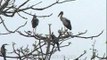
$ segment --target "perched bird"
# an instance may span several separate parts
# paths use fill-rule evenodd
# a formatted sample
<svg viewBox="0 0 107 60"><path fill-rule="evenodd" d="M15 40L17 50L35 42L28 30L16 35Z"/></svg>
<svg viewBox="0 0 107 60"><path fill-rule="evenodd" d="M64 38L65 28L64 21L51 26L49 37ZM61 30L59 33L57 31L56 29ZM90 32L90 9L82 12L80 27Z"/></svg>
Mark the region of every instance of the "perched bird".
<svg viewBox="0 0 107 60"><path fill-rule="evenodd" d="M5 45L9 45L7 44L3 44L1 48L1 52L4 59L5 60L6 60L6 52Z"/></svg>
<svg viewBox="0 0 107 60"><path fill-rule="evenodd" d="M57 44L57 47L60 52L59 41L59 40L52 32L51 37L52 39L54 44Z"/></svg>
<svg viewBox="0 0 107 60"><path fill-rule="evenodd" d="M33 15L33 18L31 22L32 24L33 32L34 34L34 29L36 28L39 23L39 20L38 20L36 15Z"/></svg>
<svg viewBox="0 0 107 60"><path fill-rule="evenodd" d="M63 13L64 15L63 11L61 11L58 16L59 17L60 15L60 20L61 20L64 26L70 30L72 30L72 26L71 25L70 20L66 19L68 18L63 17Z"/></svg>

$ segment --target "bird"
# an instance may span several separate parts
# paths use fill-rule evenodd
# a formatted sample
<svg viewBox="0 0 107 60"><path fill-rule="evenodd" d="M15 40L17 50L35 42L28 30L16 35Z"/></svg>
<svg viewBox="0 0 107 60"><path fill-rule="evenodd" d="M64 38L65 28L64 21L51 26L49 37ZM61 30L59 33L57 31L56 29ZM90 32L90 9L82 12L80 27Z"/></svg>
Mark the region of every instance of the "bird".
<svg viewBox="0 0 107 60"><path fill-rule="evenodd" d="M64 17L63 16L64 12L63 14L63 11L61 11L58 16L59 18L60 16L60 19L65 27L70 30L72 30L72 28L70 20Z"/></svg>
<svg viewBox="0 0 107 60"><path fill-rule="evenodd" d="M9 44L3 44L1 48L1 53L4 59L5 60L6 60L6 51L5 46Z"/></svg>
<svg viewBox="0 0 107 60"><path fill-rule="evenodd" d="M39 22L39 20L38 20L36 15L33 15L32 22L31 20L33 31L34 34L34 29L38 26ZM35 29L35 31L36 31L36 30Z"/></svg>
<svg viewBox="0 0 107 60"><path fill-rule="evenodd" d="M57 47L60 52L59 41L59 40L53 33L52 31L51 37L53 41L54 44L57 44Z"/></svg>

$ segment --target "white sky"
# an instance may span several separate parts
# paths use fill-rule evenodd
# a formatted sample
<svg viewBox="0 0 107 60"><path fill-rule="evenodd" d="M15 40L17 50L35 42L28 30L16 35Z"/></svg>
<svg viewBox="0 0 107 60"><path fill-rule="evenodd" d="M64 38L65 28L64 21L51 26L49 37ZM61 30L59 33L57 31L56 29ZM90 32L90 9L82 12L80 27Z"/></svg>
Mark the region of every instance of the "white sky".
<svg viewBox="0 0 107 60"><path fill-rule="evenodd" d="M73 38L72 38L64 43L62 44L67 44L68 41L72 42L72 43L69 47L61 48L61 51L56 53L55 54L52 59L55 60L62 60L63 56L66 56L66 58L71 58L71 59L79 56L85 50L87 50L88 51L86 55L84 55L84 57L88 56L89 57L91 56L91 52L90 48L92 48L92 46L91 46L96 39L96 44L95 46L98 50L100 57L101 55L102 57L106 50L105 46L106 36L106 0L76 0L76 1L60 4L55 5L50 8L43 11L39 11L33 12L33 11L30 13L36 13L36 15L47 15L51 13L53 13L53 15L51 17L47 18L39 18L40 20L39 26L37 28L37 32L39 33L48 34L48 24L51 23L52 25L52 31L56 33L55 35L57 35L57 30L64 26L62 24L61 22L57 16L60 11L64 11L64 16L70 20L72 24L73 30L72 28L72 33L77 34L79 32L85 32L83 31L88 30L87 34L83 35L86 36L97 35L99 33L103 30L104 30L104 33L100 36L97 38L92 39L94 40L89 39ZM31 38L27 38L19 35L16 33L15 34L11 34L6 36L0 36L0 45L7 43L11 44L12 42L16 42L18 47L22 46L26 46L28 43L31 46L32 43L34 43L35 39ZM12 30L16 28L16 26L20 26L20 24L22 24L26 21L28 21L28 25L27 23L26 27L20 29L20 31L25 31L23 30L29 31L27 30L32 30L31 27L31 19L33 18L27 15L23 15L29 17L28 20L21 19L20 17L16 15L15 18L4 18L7 20L5 21L9 28ZM42 1L44 2L36 7L41 7L46 6L51 3L55 1L52 0L48 1L49 0L45 1ZM0 26L0 32L3 32L4 30L4 28ZM6 48L11 51L10 47L12 45L6 47ZM20 2L19 0L17 4L20 4L21 0ZM30 3L35 3L34 0ZM37 0L38 2L41 0Z"/></svg>

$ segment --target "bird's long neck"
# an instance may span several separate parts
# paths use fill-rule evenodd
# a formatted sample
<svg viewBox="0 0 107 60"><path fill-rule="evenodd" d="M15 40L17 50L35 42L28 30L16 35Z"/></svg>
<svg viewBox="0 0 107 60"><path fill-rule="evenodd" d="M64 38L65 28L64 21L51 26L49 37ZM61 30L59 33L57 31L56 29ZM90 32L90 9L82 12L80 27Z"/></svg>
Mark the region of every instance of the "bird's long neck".
<svg viewBox="0 0 107 60"><path fill-rule="evenodd" d="M2 48L5 49L5 45L3 45Z"/></svg>
<svg viewBox="0 0 107 60"><path fill-rule="evenodd" d="M4 46L3 44L2 49L4 49L5 52L5 44Z"/></svg>
<svg viewBox="0 0 107 60"><path fill-rule="evenodd" d="M62 20L63 16L64 15L60 15L60 19Z"/></svg>

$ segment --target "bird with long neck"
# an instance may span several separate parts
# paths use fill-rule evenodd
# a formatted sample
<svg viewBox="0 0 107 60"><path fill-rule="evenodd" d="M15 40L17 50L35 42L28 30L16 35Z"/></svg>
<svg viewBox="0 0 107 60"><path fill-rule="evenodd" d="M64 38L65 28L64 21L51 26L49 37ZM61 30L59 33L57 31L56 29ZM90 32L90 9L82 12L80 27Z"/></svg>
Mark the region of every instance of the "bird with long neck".
<svg viewBox="0 0 107 60"><path fill-rule="evenodd" d="M72 30L72 28L70 20L64 17L63 16L64 12L63 14L63 11L61 11L58 16L59 18L60 16L60 19L65 27L70 30Z"/></svg>
<svg viewBox="0 0 107 60"><path fill-rule="evenodd" d="M57 45L58 50L60 51L59 42L58 36L57 38L53 33L52 31L51 37L53 42L53 43Z"/></svg>
<svg viewBox="0 0 107 60"><path fill-rule="evenodd" d="M33 31L33 35L36 31L36 28L39 23L39 20L38 20L36 15L33 15L32 22L31 20Z"/></svg>
<svg viewBox="0 0 107 60"><path fill-rule="evenodd" d="M5 60L6 60L6 51L5 46L9 44L3 44L1 48L1 52L4 59Z"/></svg>

